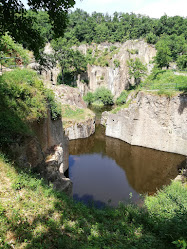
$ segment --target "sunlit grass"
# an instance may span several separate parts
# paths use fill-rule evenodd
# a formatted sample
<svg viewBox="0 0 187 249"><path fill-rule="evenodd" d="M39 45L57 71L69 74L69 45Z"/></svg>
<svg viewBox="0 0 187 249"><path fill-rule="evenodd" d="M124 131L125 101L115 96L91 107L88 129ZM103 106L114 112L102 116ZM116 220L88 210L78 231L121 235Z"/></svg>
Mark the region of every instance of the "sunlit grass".
<svg viewBox="0 0 187 249"><path fill-rule="evenodd" d="M180 245L184 244L187 232L186 205L187 195L186 188L180 183L174 182L156 195L152 197L146 197L144 208L140 208L134 205L130 204L126 206L122 205L115 209L107 207L102 209L89 208L80 203L76 203L69 197L62 193L56 192L41 179L34 175L29 171L22 171L14 165L6 162L2 155L0 157L0 168L1 168L0 181L0 248L41 248L39 249L47 248L51 249L56 248L78 248L82 249L95 248L161 248L176 248L176 244Z"/></svg>
<svg viewBox="0 0 187 249"><path fill-rule="evenodd" d="M89 109L85 108L79 108L73 105L62 105L62 115L63 127L66 128L69 126L78 122L82 122L94 117L95 116L93 112Z"/></svg>

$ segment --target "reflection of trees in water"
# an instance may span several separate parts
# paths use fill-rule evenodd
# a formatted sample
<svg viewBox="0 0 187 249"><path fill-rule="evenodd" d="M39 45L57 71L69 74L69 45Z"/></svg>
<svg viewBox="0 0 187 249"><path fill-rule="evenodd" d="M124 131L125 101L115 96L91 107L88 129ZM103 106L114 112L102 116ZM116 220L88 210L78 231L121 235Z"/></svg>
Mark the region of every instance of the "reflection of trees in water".
<svg viewBox="0 0 187 249"><path fill-rule="evenodd" d="M114 159L116 162L125 172L130 185L139 193L153 193L163 185L169 184L171 179L174 179L178 173L178 169L185 159L185 157L180 155L173 154L142 147L132 146L120 140L104 136L104 127L100 125L96 128L96 133L90 137L86 139L81 139L70 141L70 154L73 155L100 153L106 155L110 158Z"/></svg>
<svg viewBox="0 0 187 249"><path fill-rule="evenodd" d="M117 139L107 138L106 141L106 149L107 155L114 159L119 166L125 170L129 183L137 192L142 193L153 193L162 186L170 183L170 180L175 178L178 173L178 169L185 159L185 157L180 155L169 153L164 152L142 147L136 146L132 146Z"/></svg>

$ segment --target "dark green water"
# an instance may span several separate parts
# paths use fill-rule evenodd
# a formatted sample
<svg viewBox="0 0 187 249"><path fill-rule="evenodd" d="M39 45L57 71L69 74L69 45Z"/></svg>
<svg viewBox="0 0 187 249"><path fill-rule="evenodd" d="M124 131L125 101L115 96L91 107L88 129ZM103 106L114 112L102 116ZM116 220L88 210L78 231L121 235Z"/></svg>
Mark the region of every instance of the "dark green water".
<svg viewBox="0 0 187 249"><path fill-rule="evenodd" d="M140 194L153 194L164 185L170 184L168 183L177 176L178 170L185 161L185 157L180 155L172 154L136 146L132 146L120 140L108 137L105 136L105 129L102 125L97 125L95 134L88 138L75 140L70 141L69 174L70 179L73 181L73 198L88 203L93 202L99 207L108 203L112 206L117 206L119 202L127 202L130 200L135 203L140 203Z"/></svg>

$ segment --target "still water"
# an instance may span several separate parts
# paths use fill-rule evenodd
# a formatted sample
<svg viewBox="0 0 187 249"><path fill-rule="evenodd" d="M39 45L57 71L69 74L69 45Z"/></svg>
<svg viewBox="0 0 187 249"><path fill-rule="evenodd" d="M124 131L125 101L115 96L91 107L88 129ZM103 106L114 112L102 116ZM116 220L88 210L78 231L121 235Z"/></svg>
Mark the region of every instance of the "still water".
<svg viewBox="0 0 187 249"><path fill-rule="evenodd" d="M141 194L153 194L161 187L170 183L171 179L173 179L177 176L179 167L180 169L185 160L184 156L154 150L137 146L132 146L120 140L108 137L105 136L105 128L101 125L97 125L95 134L88 138L75 140L70 141L69 176L73 183L73 198L76 200L82 201L87 204L93 203L98 207L108 204L112 206L117 206L120 201L126 203L130 201L137 203L141 203Z"/></svg>

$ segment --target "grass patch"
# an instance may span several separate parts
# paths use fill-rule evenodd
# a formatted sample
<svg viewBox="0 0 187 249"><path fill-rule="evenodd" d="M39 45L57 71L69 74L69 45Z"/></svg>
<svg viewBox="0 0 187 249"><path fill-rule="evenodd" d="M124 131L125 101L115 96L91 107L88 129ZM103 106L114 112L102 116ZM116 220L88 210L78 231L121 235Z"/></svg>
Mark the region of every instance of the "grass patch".
<svg viewBox="0 0 187 249"><path fill-rule="evenodd" d="M72 249L76 248L80 249L97 248L141 248L145 249L156 248L161 249L176 248L176 244L183 243L184 245L187 232L187 212L186 208L187 192L185 187L180 183L173 182L170 186L166 187L156 195L152 197L146 197L145 208L140 208L133 205L121 205L115 209L107 207L103 209L90 208L80 203L76 203L64 194L55 191L42 180L30 172L22 171L14 165L6 162L1 154L0 159L1 172L0 177L0 248L37 248L44 249L63 248Z"/></svg>
<svg viewBox="0 0 187 249"><path fill-rule="evenodd" d="M90 118L94 117L94 113L90 110L86 108L82 109L83 108L77 108L76 106L72 105L62 105L62 115L63 127L66 128L78 122L84 121Z"/></svg>
<svg viewBox="0 0 187 249"><path fill-rule="evenodd" d="M165 70L153 69L153 71L151 75L147 77L147 79L141 84L141 88L143 89L154 90L159 90L182 91L187 91L187 76L181 75L175 75L173 71L169 70Z"/></svg>

